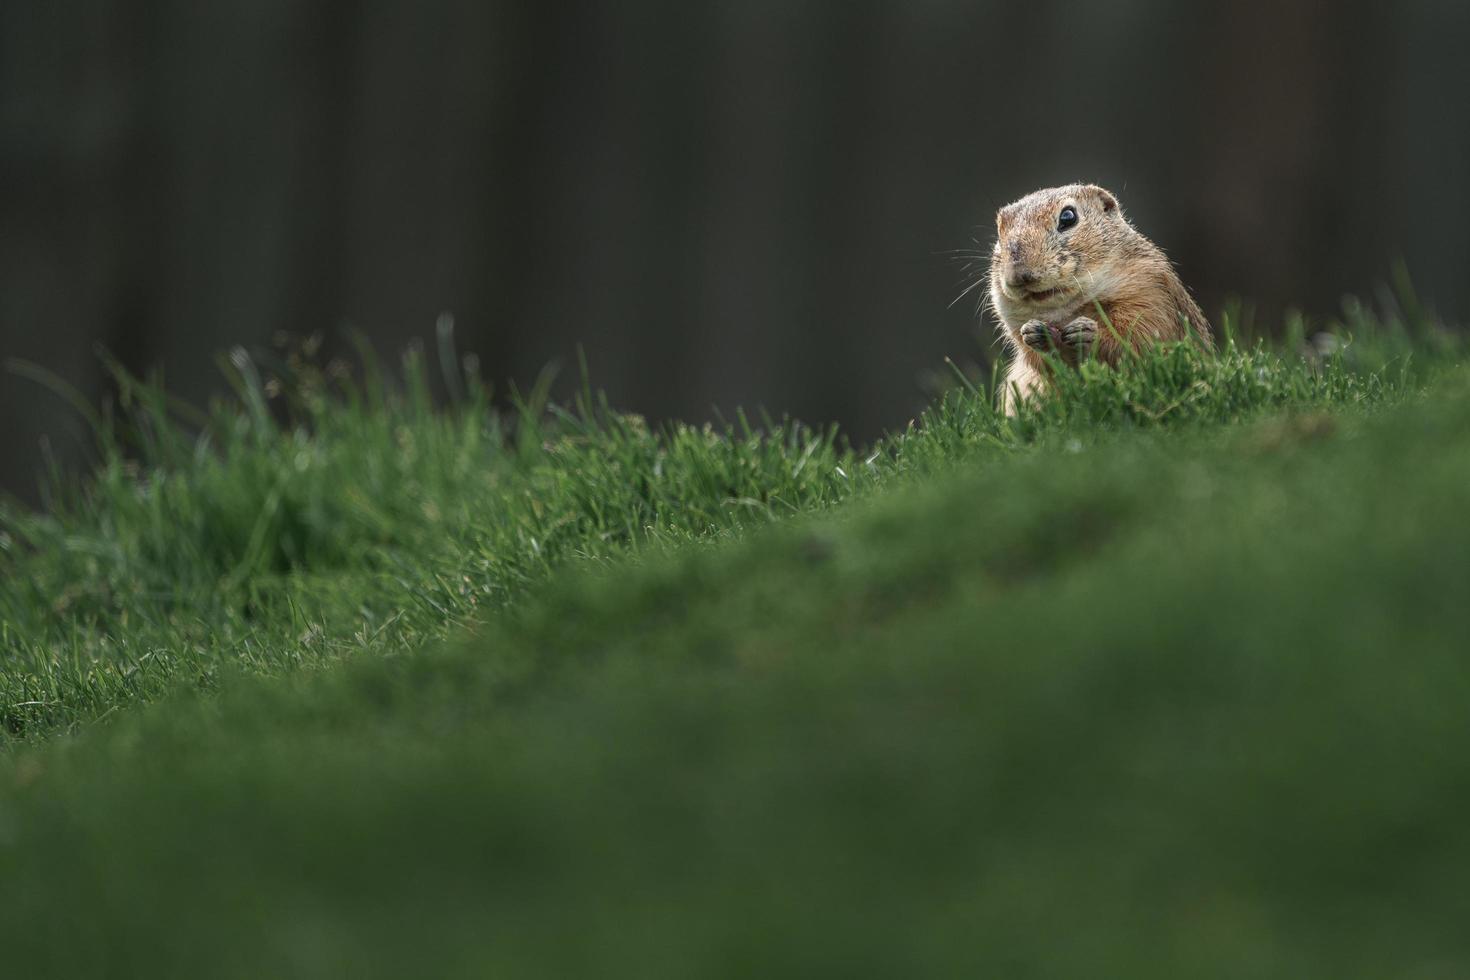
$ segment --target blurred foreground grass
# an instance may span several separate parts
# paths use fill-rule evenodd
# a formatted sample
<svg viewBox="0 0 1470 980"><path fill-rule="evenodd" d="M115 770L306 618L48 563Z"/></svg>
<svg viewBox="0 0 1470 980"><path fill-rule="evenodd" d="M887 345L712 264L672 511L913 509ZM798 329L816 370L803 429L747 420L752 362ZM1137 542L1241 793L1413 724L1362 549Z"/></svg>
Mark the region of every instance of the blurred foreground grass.
<svg viewBox="0 0 1470 980"><path fill-rule="evenodd" d="M1319 341L1324 358L1229 348L1217 359L1168 350L1123 373L1093 371L1034 414L1012 423L994 416L986 393L959 386L914 427L861 454L809 429L651 430L590 400L568 415L534 398L507 424L469 394L459 411L433 413L424 395L369 386L338 397L307 383L293 423L274 419L242 360L242 403L187 431L156 400L130 423L148 455L140 466L115 447L92 484L45 515L8 513L2 680L14 743L0 758L0 957L17 975L284 976L1458 976L1466 972L1463 809L1469 801L1470 597L1470 375L1432 341L1359 329L1354 343ZM162 698L67 737L24 743L134 702Z"/></svg>

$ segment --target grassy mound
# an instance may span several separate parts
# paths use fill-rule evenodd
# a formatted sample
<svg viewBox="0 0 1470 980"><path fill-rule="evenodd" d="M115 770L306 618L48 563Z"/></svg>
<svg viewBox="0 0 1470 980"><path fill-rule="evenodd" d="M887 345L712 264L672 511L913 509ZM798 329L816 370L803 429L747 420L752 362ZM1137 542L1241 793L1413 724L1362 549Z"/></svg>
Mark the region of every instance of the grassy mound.
<svg viewBox="0 0 1470 980"><path fill-rule="evenodd" d="M93 489L50 517L14 516L5 602L7 684L45 684L60 705L10 709L13 727L51 731L214 670L210 697L184 690L71 737L14 745L0 757L0 956L17 975L292 976L1457 976L1470 967L1460 869L1470 852L1467 830L1470 595L1470 372L1445 368L1422 396L1414 376L1337 358L1317 364L1255 351L1204 361L1177 349L1123 374L1091 371L1038 413L1013 423L996 418L984 393L958 389L913 429L859 455L824 434L649 430L593 407L495 435L483 412L437 416L392 398L284 428L259 416L240 437L130 475L104 470ZM225 546L215 520L157 520L153 551L124 537L151 505L163 516L211 506L254 514ZM67 616L39 599L76 570L89 569L86 615ZM408 443L443 465L406 467L353 496ZM46 673L46 652L61 642L91 674ZM180 555L182 596L126 586L167 574ZM382 427L344 448L331 424ZM129 642L171 665L116 655ZM280 486L273 510L250 492Z"/></svg>
<svg viewBox="0 0 1470 980"><path fill-rule="evenodd" d="M444 412L431 408L424 360L411 354L401 387L390 385L369 361L365 382L352 384L294 357L265 378L252 360L237 352L230 368L239 396L201 416L173 404L162 390L119 374L122 402L115 421L97 421L99 463L85 484L53 478L46 514L0 506L0 740L45 736L182 687L215 688L221 674L243 669L266 675L422 648L509 603L559 568L731 535L782 517L815 511L956 466L1004 460L1057 432L1086 443L1111 433L1227 424L1285 409L1370 407L1398 401L1418 388L1445 353L1411 372L1409 328L1363 321L1355 338L1331 336L1330 355L1307 357L1229 345L1221 357L1202 359L1186 346L1158 352L1121 374L1092 365L1064 377L1064 394L1016 421L997 416L990 393L965 380L914 424L861 453L828 431L792 423L651 428L584 393L572 412L547 405L543 387L518 400L518 412L498 414L473 374L451 379L458 403Z"/></svg>

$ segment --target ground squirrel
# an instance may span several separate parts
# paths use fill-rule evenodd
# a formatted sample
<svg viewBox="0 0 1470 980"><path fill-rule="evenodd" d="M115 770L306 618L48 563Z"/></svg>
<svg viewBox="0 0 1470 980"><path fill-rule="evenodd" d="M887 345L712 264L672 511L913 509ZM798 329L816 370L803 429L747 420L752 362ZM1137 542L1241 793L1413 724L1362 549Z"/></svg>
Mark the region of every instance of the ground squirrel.
<svg viewBox="0 0 1470 980"><path fill-rule="evenodd" d="M1017 400L1029 398L1045 385L1049 367L1041 352L1053 350L1071 366L1091 349L1104 364L1117 364L1124 343L1137 348L1155 342L1190 337L1207 349L1212 345L1209 325L1162 251L1127 222L1114 195L1095 185L1076 184L1036 191L998 211L997 239L989 268L990 295L1011 359L1001 398L1006 414L1014 414Z"/></svg>

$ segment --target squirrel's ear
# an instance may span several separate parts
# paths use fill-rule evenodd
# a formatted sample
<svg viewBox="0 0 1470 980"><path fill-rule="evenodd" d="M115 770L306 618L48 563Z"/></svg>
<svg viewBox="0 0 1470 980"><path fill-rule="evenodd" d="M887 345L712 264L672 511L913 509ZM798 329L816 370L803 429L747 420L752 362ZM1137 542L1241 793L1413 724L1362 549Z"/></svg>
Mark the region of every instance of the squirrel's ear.
<svg viewBox="0 0 1470 980"><path fill-rule="evenodd" d="M1118 203L1115 197L1108 191L1100 187L1094 185L1089 188L1097 199L1104 213L1111 213L1118 210Z"/></svg>

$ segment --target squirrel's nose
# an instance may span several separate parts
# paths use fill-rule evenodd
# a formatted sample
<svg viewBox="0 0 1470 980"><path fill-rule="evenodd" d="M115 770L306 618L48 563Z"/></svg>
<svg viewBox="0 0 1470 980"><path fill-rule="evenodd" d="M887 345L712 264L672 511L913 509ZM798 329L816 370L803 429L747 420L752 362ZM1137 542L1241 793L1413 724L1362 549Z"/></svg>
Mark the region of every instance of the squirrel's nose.
<svg viewBox="0 0 1470 980"><path fill-rule="evenodd" d="M1035 283L1037 278L1035 274L1025 269L1012 268L1006 277L1006 284L1013 288L1019 289L1028 287Z"/></svg>

